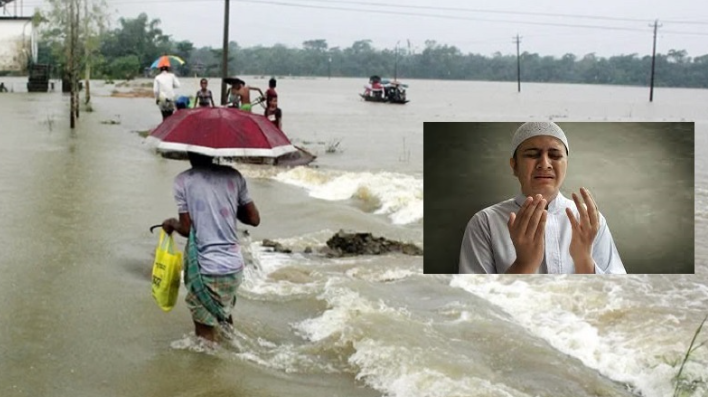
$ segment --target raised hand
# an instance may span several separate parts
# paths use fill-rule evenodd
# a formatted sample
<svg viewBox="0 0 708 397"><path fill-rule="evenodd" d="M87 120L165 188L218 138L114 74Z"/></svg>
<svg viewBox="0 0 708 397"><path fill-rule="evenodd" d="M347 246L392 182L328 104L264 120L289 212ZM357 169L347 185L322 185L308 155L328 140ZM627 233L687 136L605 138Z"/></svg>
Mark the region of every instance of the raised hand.
<svg viewBox="0 0 708 397"><path fill-rule="evenodd" d="M573 192L572 197L579 212L578 219L569 208L566 208L566 213L570 221L572 228L572 238L569 250L576 267L576 273L594 273L594 263L591 255L592 251L592 245L599 229L600 221L600 213L589 191L583 187L579 190L583 200L581 203L580 197Z"/></svg>
<svg viewBox="0 0 708 397"><path fill-rule="evenodd" d="M510 234L516 253L516 260L512 266L507 270L507 273L535 273L543 260L544 252L544 243L545 227L547 215L545 208L547 203L543 196L539 194L534 197L528 197L518 212L519 213L511 213L508 223L508 227Z"/></svg>

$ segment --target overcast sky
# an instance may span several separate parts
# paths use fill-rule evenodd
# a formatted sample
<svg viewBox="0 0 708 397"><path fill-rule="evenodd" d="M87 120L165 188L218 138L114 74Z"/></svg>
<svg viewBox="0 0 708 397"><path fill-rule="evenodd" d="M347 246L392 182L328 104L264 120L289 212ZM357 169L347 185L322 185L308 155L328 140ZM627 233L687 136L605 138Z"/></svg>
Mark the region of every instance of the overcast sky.
<svg viewBox="0 0 708 397"><path fill-rule="evenodd" d="M497 51L508 55L516 52L511 36L521 35L521 51L558 56L569 52L580 56L593 52L601 56L636 53L640 55L652 54L652 28L648 26L657 18L661 25L658 32L657 51L665 53L670 49L686 49L690 57L708 54L708 0L654 0L650 1L628 0L503 0L493 1L457 0L255 0L249 1L231 0L231 16L230 39L244 46L283 44L300 48L303 41L311 39L326 39L330 47L349 47L356 40L371 39L375 48L406 48L409 40L412 51L421 51L428 39L458 47L461 51L490 55ZM116 17L132 18L144 12L151 18L159 18L164 32L177 40L188 40L199 46L220 47L223 37L224 0L107 0ZM25 8L36 6L42 0L24 0ZM584 28L579 26L594 26L603 28Z"/></svg>

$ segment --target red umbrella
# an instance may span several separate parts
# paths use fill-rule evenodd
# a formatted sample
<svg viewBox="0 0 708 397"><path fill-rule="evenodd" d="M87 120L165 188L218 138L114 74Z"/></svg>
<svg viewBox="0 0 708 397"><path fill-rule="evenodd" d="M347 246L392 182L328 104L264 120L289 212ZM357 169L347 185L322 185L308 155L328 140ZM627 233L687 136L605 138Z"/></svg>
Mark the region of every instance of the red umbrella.
<svg viewBox="0 0 708 397"><path fill-rule="evenodd" d="M160 124L148 137L148 141L155 143L158 151L167 152L173 151L182 152L194 152L216 157L277 157L297 151L283 132L264 116L246 112L233 108L200 107L199 108L179 110Z"/></svg>

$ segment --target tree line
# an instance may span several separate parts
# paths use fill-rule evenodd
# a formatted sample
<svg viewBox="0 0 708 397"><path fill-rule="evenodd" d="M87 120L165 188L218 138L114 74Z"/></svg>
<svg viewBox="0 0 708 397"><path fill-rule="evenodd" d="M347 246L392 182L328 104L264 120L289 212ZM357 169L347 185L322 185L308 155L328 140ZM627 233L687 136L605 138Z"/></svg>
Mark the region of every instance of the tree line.
<svg viewBox="0 0 708 397"><path fill-rule="evenodd" d="M516 81L516 56L497 53L490 56L463 52L456 47L429 40L421 51L411 51L407 48L376 49L371 40L357 40L348 48L330 47L324 39L303 41L301 49L278 44L271 46L240 47L236 41L229 44L229 71L235 75L365 77L372 75L416 79ZM91 63L91 77L106 79L129 79L143 75L151 63L161 55L174 54L184 59L187 64L175 68L178 74L203 77L219 77L221 73L222 48L202 47L197 49L191 41L177 41L162 31L159 19L151 19L144 13L135 18L120 18L116 27L108 29L104 23L105 17L95 17L93 25L86 24L87 35L85 63ZM590 84L649 85L651 57L634 54L600 57L592 53L579 57L573 54L556 57L525 52L520 55L522 81ZM656 54L655 86L708 88L708 54L691 58L686 51L673 49L664 54ZM60 76L66 62L63 39L54 26L61 26L62 22L48 13L43 19L51 28L45 29L39 47L39 62L55 65L56 74Z"/></svg>

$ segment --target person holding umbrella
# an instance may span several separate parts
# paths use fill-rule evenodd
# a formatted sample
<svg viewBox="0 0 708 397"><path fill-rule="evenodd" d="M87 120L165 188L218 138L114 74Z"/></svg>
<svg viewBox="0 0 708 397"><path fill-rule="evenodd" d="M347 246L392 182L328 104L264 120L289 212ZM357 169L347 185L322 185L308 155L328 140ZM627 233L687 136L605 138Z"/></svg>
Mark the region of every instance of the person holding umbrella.
<svg viewBox="0 0 708 397"><path fill-rule="evenodd" d="M161 112L164 121L165 119L173 114L175 109L174 100L176 95L174 89L180 87L179 81L175 75L170 72L170 64L168 58L163 57L158 65L157 65L161 72L154 78L153 90L157 104Z"/></svg>
<svg viewBox="0 0 708 397"><path fill-rule="evenodd" d="M185 252L185 283L189 291L185 300L191 313L196 335L212 342L216 341L216 326L222 326L230 329L233 323L231 312L236 302L236 293L242 281L245 263L237 235L237 220L252 226L258 226L260 222L259 212L249 193L245 178L235 168L215 164L213 157L191 151L187 152L192 167L176 176L173 189L179 217L163 220L162 227L168 235L175 231L189 239Z"/></svg>

